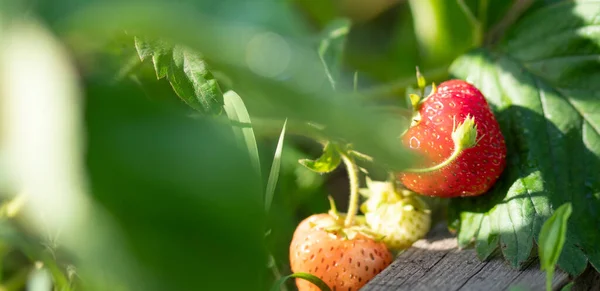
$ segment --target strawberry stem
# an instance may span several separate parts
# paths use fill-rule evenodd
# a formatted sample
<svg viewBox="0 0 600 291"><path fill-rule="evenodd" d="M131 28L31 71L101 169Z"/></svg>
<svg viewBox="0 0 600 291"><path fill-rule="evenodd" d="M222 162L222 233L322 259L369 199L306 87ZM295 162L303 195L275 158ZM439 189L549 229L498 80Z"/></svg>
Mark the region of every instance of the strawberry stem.
<svg viewBox="0 0 600 291"><path fill-rule="evenodd" d="M330 205L329 215L333 217L336 221L339 221L340 217L336 206L333 198L334 197L328 196L328 198Z"/></svg>
<svg viewBox="0 0 600 291"><path fill-rule="evenodd" d="M350 186L350 191L349 204L348 208L347 215L344 222L345 227L349 227L353 225L354 219L358 211L359 207L359 183L358 179L359 171L357 166L353 157L345 153L341 156L346 168L348 175Z"/></svg>
<svg viewBox="0 0 600 291"><path fill-rule="evenodd" d="M468 115L462 123L458 127L454 128L452 133L452 137L454 144L454 150L450 157L438 164L434 166L426 168L419 168L405 169L404 172L421 173L425 173L435 171L443 168L447 166L456 160L464 150L475 146L478 142L477 135L477 127L474 118Z"/></svg>

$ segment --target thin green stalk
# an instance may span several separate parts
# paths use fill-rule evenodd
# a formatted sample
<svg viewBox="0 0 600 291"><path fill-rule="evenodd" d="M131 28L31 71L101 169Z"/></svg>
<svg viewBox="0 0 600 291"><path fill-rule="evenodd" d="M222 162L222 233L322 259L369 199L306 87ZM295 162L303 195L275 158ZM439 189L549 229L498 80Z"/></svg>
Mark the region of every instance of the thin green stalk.
<svg viewBox="0 0 600 291"><path fill-rule="evenodd" d="M268 256L269 262L269 266L273 274L274 278L276 282L280 280L282 277L280 272L278 268L274 258L272 254L269 253L269 258ZM286 286L284 285L286 284L282 284L279 286L279 290L282 291L288 291Z"/></svg>
<svg viewBox="0 0 600 291"><path fill-rule="evenodd" d="M335 90L336 88L336 84L334 79L332 75L326 62L322 56L319 56L324 68L324 70L332 88L333 89Z"/></svg>
<svg viewBox="0 0 600 291"><path fill-rule="evenodd" d="M553 275L554 271L553 269L549 269L547 272L546 279L546 290L548 291L552 291L552 287Z"/></svg>
<svg viewBox="0 0 600 291"><path fill-rule="evenodd" d="M366 98L371 98L384 97L391 94L396 94L398 91L406 89L406 87L416 84L416 79L413 74L412 76L396 80L390 83L385 84L359 91L359 96L363 96ZM423 76L427 76L427 79L432 80L440 80L446 78L448 74L448 65L438 67L427 70L423 70Z"/></svg>
<svg viewBox="0 0 600 291"><path fill-rule="evenodd" d="M418 169L408 169L403 171L409 172L416 173L423 173L435 171L443 168L452 163L464 150L475 146L483 136L477 139L477 126L474 119L468 114L467 117L457 128L454 124L452 135L452 139L454 143L454 150L451 156L449 157L441 163L431 167Z"/></svg>
<svg viewBox="0 0 600 291"><path fill-rule="evenodd" d="M479 4L478 15L479 22L480 22L483 34L485 34L485 32L487 28L487 13L489 5L489 1L487 0L480 0Z"/></svg>
<svg viewBox="0 0 600 291"><path fill-rule="evenodd" d="M435 171L441 169L445 167L451 163L462 153L463 149L456 146L451 156L444 161L443 162L431 167L425 168L414 168L402 170L405 172L418 173L425 173Z"/></svg>
<svg viewBox="0 0 600 291"><path fill-rule="evenodd" d="M465 14L467 18L473 27L473 44L475 47L480 46L483 40L483 29L482 24L473 13L463 0L456 0L461 9Z"/></svg>
<svg viewBox="0 0 600 291"><path fill-rule="evenodd" d="M533 0L523 0L521 1L515 1L509 10L501 20L496 24L488 30L486 37L486 44L493 44L500 39L505 32L512 24L518 20L519 16L527 10L535 1Z"/></svg>
<svg viewBox="0 0 600 291"><path fill-rule="evenodd" d="M346 228L352 226L355 217L358 211L359 205L359 183L358 179L359 171L354 158L344 153L342 155L342 159L346 167L349 179L350 187L350 192L349 205L346 218L344 223Z"/></svg>

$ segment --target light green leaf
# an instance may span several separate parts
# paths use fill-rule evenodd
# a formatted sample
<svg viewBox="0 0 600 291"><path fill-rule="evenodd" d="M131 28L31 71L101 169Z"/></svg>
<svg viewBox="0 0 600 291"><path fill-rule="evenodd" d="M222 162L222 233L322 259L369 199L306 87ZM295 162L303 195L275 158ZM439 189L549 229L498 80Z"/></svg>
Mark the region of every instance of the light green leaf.
<svg viewBox="0 0 600 291"><path fill-rule="evenodd" d="M307 273L302 273L298 272L281 278L273 284L271 291L279 291L281 286L286 280L294 278L298 278L306 280L312 283L318 287L319 287L321 291L331 291L331 290L328 285L319 278L311 274Z"/></svg>
<svg viewBox="0 0 600 291"><path fill-rule="evenodd" d="M216 115L221 113L223 105L223 94L217 82L209 70L206 63L198 53L188 48L179 45L173 46L161 40L147 40L140 37L135 37L135 46L142 61L151 57L156 72L157 78L167 78L177 95L191 107L203 113Z"/></svg>
<svg viewBox="0 0 600 291"><path fill-rule="evenodd" d="M455 218L460 220L459 237L464 242L479 233L487 233L498 237L496 246L500 245L504 256L513 266L518 267L528 260L535 239L539 241L539 234L544 222L558 205L571 201L574 215L570 220L562 255L558 259L559 267L574 276L583 272L589 260L595 268L600 268L600 233L589 231L600 224L600 132L600 80L600 32L597 28L600 24L600 2L585 0L560 2L540 7L527 13L506 35L497 48L477 49L457 59L451 67L452 76L471 82L482 91L494 111L505 137L508 149L507 166L499 181L489 193L479 197L454 199L451 206L460 210ZM471 222L480 214L489 217L490 232ZM490 251L487 247L477 248L481 256ZM478 244L482 241L485 237L478 237Z"/></svg>
<svg viewBox="0 0 600 291"><path fill-rule="evenodd" d="M260 160L257 143L249 114L243 101L239 95L233 91L227 91L224 95L224 109L229 119L232 124L234 133L239 143L246 147L251 159L252 164L260 177L261 174Z"/></svg>
<svg viewBox="0 0 600 291"><path fill-rule="evenodd" d="M273 160L266 188L265 209L267 213L271 206L279 174L281 163L281 158L282 152L285 136L287 121L286 119L282 128L276 149Z"/></svg>
<svg viewBox="0 0 600 291"><path fill-rule="evenodd" d="M341 156L339 147L332 143L327 143L324 148L322 155L316 160L304 159L299 160L299 163L311 170L320 173L327 173L331 172L337 168L341 162Z"/></svg>
<svg viewBox="0 0 600 291"><path fill-rule="evenodd" d="M551 290L551 287L554 270L562 251L565 242L567 229L567 222L572 212L572 207L570 203L565 203L554 212L554 213L544 224L539 235L538 249L541 266L541 269L547 271L547 290Z"/></svg>

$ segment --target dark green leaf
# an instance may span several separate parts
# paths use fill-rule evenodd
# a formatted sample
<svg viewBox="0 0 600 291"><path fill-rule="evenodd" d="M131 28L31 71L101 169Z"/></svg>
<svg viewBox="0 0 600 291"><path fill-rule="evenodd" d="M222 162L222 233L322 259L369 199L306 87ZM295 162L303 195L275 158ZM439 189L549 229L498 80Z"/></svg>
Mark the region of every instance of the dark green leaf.
<svg viewBox="0 0 600 291"><path fill-rule="evenodd" d="M311 274L307 273L302 273L298 272L300 273L294 273L290 275L281 278L277 281L276 281L271 289L271 291L278 291L280 290L280 286L287 280L293 278L298 278L306 280L312 283L318 287L322 291L331 291L331 290L328 285L319 278Z"/></svg>
<svg viewBox="0 0 600 291"><path fill-rule="evenodd" d="M286 120L283 125L277 145L274 156L266 188L265 203L265 209L267 213L271 206L271 205L275 191L276 184L279 177L279 173L281 164L281 158L285 135L287 120Z"/></svg>
<svg viewBox="0 0 600 291"><path fill-rule="evenodd" d="M548 220L544 224L539 235L538 247L541 269L547 271L547 286L551 286L554 270L562 251L565 242L567 230L567 223L572 211L572 207L570 203L566 203L558 208Z"/></svg>
<svg viewBox="0 0 600 291"><path fill-rule="evenodd" d="M595 268L600 268L600 234L594 231L600 223L600 177L597 172L600 166L600 96L597 92L600 88L600 31L596 29L600 22L600 1L564 1L530 11L510 30L497 49L479 49L457 59L451 67L451 73L456 77L472 82L484 93L496 115L506 140L508 149L507 166L499 181L489 193L480 197L453 200L451 206L461 210L459 236L464 243L476 233L489 233L472 222L480 215L489 216L491 235L496 235L504 256L514 266L521 266L528 258L545 220L553 213L552 209L567 202L572 202L573 215L570 220L563 252L557 262L560 268L574 275L582 273L589 260ZM486 246L477 250L490 252Z"/></svg>
<svg viewBox="0 0 600 291"><path fill-rule="evenodd" d="M567 284L562 288L561 287L561 291L571 291L574 284L574 282L570 282Z"/></svg>
<svg viewBox="0 0 600 291"><path fill-rule="evenodd" d="M331 172L337 168L341 162L341 156L339 147L332 143L327 143L324 148L321 156L316 160L303 159L299 160L300 164L301 164L311 170L320 173L327 173Z"/></svg>
<svg viewBox="0 0 600 291"><path fill-rule="evenodd" d="M151 57L158 78L167 78L174 90L181 99L194 109L207 114L220 114L223 106L223 94L217 82L207 67L206 63L197 52L195 52L188 48L178 45L172 46L161 40L147 40L140 37L135 37L135 44L141 59L144 60Z"/></svg>

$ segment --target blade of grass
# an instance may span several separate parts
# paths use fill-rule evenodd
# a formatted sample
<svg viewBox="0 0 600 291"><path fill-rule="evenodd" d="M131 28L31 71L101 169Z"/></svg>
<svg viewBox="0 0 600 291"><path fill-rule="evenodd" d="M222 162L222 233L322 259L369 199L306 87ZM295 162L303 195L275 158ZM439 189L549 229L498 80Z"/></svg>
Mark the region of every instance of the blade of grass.
<svg viewBox="0 0 600 291"><path fill-rule="evenodd" d="M261 176L261 172L260 161L257 143L249 114L243 101L239 95L233 91L228 91L223 94L224 100L224 108L229 120L233 123L232 125L234 133L240 142L246 146L250 155L251 161L260 178Z"/></svg>
<svg viewBox="0 0 600 291"><path fill-rule="evenodd" d="M321 40L318 51L319 58L324 68L327 77L333 89L336 90L336 77L339 77L340 64L343 53L346 37L348 35L350 28L350 22L346 19L341 19L333 22L326 30L324 38Z"/></svg>
<svg viewBox="0 0 600 291"><path fill-rule="evenodd" d="M481 21L477 18L465 2L464 0L458 0L456 1L463 12L473 27L473 36L474 34L473 45L478 47L481 43L483 39L483 32L482 25Z"/></svg>
<svg viewBox="0 0 600 291"><path fill-rule="evenodd" d="M266 188L265 203L265 211L268 213L271 205L279 175L281 163L281 158L287 123L287 119L286 119L282 128L274 156Z"/></svg>
<svg viewBox="0 0 600 291"><path fill-rule="evenodd" d="M279 282L281 283L275 285L275 286L279 286L279 291L288 291L288 289L285 285L281 284L283 283L281 274L276 263L274 258L272 254L269 254L268 259L268 266L271 270L274 278L275 278L275 282Z"/></svg>

